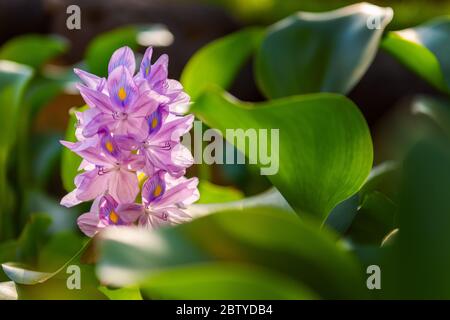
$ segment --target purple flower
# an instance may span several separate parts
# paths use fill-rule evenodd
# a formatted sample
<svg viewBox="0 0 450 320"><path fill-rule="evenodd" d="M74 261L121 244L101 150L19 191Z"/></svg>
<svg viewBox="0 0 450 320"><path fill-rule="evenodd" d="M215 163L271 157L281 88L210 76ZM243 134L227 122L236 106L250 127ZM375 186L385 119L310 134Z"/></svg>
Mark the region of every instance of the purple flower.
<svg viewBox="0 0 450 320"><path fill-rule="evenodd" d="M70 207L82 202L94 200L90 212L81 215L78 220L79 227L89 237L105 227L137 224L151 228L189 221L191 217L182 210L197 200L199 195L196 178L187 179L183 177L187 168L194 163L190 151L181 144L181 137L192 128L193 115L181 116L180 110L189 105L189 96L184 92L180 83L174 80L168 79L168 55L162 55L155 63L151 64L152 48L147 49L138 72L134 75L136 67L134 55L130 48L124 47L115 51L108 64L108 78L102 78L79 69L74 70L83 83L77 86L89 108L82 112L77 112L76 142L61 141L62 144L83 158L78 170L83 171L75 177L75 189L61 200L62 205ZM148 178L141 191L139 187L138 176L142 171ZM142 204L134 203L140 191L142 195Z"/></svg>
<svg viewBox="0 0 450 320"><path fill-rule="evenodd" d="M197 201L199 197L199 193L197 188L198 182L198 178L185 179L187 178L173 178L168 174L163 171L159 171L144 183L142 191L142 205L133 204L121 206L121 209L129 219L135 218L140 226L152 229L158 228L162 226L167 226L174 225L190 221L193 218L183 210L189 205Z"/></svg>
<svg viewBox="0 0 450 320"><path fill-rule="evenodd" d="M151 60L153 51L150 46L146 51L144 55L140 66L140 70L135 77L136 81L140 87L140 91L151 91L153 97L170 112L179 115L186 112L190 102L190 97L184 92L181 84L177 81L172 79L168 79L168 63L169 59L167 55L161 55L154 64L151 64Z"/></svg>
<svg viewBox="0 0 450 320"><path fill-rule="evenodd" d="M125 210L123 205L119 205L115 199L109 195L98 197L93 203L90 212L83 214L77 219L77 223L82 232L91 238L99 231L110 226L118 226L131 225L138 217L139 212L136 210L140 207L136 205L133 211Z"/></svg>
<svg viewBox="0 0 450 320"><path fill-rule="evenodd" d="M76 189L67 195L62 199L61 204L67 207L73 206L81 202L93 200L107 192L122 203L133 202L139 192L138 182L136 171L141 169L144 165L144 161L143 157L119 148L114 137L110 134L104 132L98 135L98 141L91 139L80 142L74 143L63 141L61 143L68 148L79 155L85 160L82 165L86 171L75 178Z"/></svg>

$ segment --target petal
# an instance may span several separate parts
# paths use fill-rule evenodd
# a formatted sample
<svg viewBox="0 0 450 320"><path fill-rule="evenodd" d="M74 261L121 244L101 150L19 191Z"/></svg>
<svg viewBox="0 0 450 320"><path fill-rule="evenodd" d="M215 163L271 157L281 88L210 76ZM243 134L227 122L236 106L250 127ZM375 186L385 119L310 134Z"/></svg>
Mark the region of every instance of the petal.
<svg viewBox="0 0 450 320"><path fill-rule="evenodd" d="M156 110L158 108L159 104L158 100L153 97L150 93L151 92L147 92L140 94L140 95L137 99L133 105L131 105L128 112L130 116L135 117L144 117L150 114Z"/></svg>
<svg viewBox="0 0 450 320"><path fill-rule="evenodd" d="M104 78L101 78L95 75L82 70L77 68L74 68L74 72L83 82L86 86L92 89L100 91Z"/></svg>
<svg viewBox="0 0 450 320"><path fill-rule="evenodd" d="M108 65L108 72L109 74L113 72L117 67L122 66L126 68L132 76L134 74L136 65L134 54L132 50L128 47L126 46L116 50L111 57L111 58Z"/></svg>
<svg viewBox="0 0 450 320"><path fill-rule="evenodd" d="M142 188L142 197L143 203L146 207L153 202L161 198L164 194L166 186L163 176L164 173L161 171L156 173L145 182Z"/></svg>
<svg viewBox="0 0 450 320"><path fill-rule="evenodd" d="M88 171L80 175L82 178L81 182L77 190L77 198L82 201L89 201L94 199L105 193L107 190L109 180L111 176L111 172L103 173L98 169L94 169L96 170Z"/></svg>
<svg viewBox="0 0 450 320"><path fill-rule="evenodd" d="M75 206L82 202L81 200L77 198L77 189L76 189L69 193L61 199L60 204L68 208Z"/></svg>
<svg viewBox="0 0 450 320"><path fill-rule="evenodd" d="M92 108L98 107L102 112L111 114L116 111L112 105L108 96L102 93L77 83L77 87L86 103Z"/></svg>
<svg viewBox="0 0 450 320"><path fill-rule="evenodd" d="M85 235L89 237L93 237L97 232L104 228L105 228L105 226L100 220L97 214L90 212L78 216L77 223L80 229Z"/></svg>
<svg viewBox="0 0 450 320"><path fill-rule="evenodd" d="M191 204L199 199L199 192L197 188L198 184L198 179L194 178L188 179L181 178L177 181L181 181L181 183L175 184L172 188L168 188L164 194L159 200L156 205L159 207L167 207L175 205L175 204L184 207Z"/></svg>
<svg viewBox="0 0 450 320"><path fill-rule="evenodd" d="M140 68L140 72L141 76L143 79L147 79L150 77L151 71L151 59L153 51L153 49L152 47L148 47L146 50L141 63Z"/></svg>
<svg viewBox="0 0 450 320"><path fill-rule="evenodd" d="M156 90L161 89L167 79L168 75L168 63L169 59L167 55L163 53L152 66L149 80L150 86Z"/></svg>
<svg viewBox="0 0 450 320"><path fill-rule="evenodd" d="M129 204L119 204L117 208L117 212L120 216L122 220L126 223L130 224L135 222L143 213L143 209L142 205L141 205L133 203Z"/></svg>
<svg viewBox="0 0 450 320"><path fill-rule="evenodd" d="M113 172L111 172L111 178L108 183L108 189L110 194L120 203L130 203L134 202L139 192L139 186L137 177L136 173L122 169L120 170L116 170Z"/></svg>
<svg viewBox="0 0 450 320"><path fill-rule="evenodd" d="M138 97L138 88L135 83L129 71L123 66L119 66L110 73L107 82L109 95L111 100L114 105L122 111L126 111L126 108L134 104Z"/></svg>
<svg viewBox="0 0 450 320"><path fill-rule="evenodd" d="M82 132L82 134L86 137L91 137L99 132L101 129L106 128L111 128L116 124L116 120L114 118L111 114L103 113L99 113L101 114L98 114L87 123Z"/></svg>

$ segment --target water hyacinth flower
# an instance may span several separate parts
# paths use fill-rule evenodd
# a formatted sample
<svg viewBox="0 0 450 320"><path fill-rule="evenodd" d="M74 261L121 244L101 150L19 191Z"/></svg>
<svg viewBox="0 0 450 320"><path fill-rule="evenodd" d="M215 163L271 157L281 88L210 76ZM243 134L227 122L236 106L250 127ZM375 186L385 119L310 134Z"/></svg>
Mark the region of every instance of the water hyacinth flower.
<svg viewBox="0 0 450 320"><path fill-rule="evenodd" d="M60 141L63 145L83 158L79 168L80 174L75 177L75 189L61 200L62 205L69 207L88 201L93 201L90 212L81 215L78 220L79 227L89 237L104 228L113 226L136 225L153 228L185 222L192 218L182 209L198 200L197 178L186 179L183 175L193 162L193 157L189 150L181 144L181 137L191 129L193 121L193 115L182 116L179 111L189 104L189 96L184 92L180 83L174 80L168 79L168 57L164 55L151 65L152 48L147 49L138 72L134 75L136 67L134 55L130 48L124 47L115 51L108 64L108 78L103 78L78 69L74 70L82 82L78 88L88 107L84 112L77 112L76 142ZM148 177L141 191L139 187L138 176L142 172ZM143 199L135 199L140 191Z"/></svg>

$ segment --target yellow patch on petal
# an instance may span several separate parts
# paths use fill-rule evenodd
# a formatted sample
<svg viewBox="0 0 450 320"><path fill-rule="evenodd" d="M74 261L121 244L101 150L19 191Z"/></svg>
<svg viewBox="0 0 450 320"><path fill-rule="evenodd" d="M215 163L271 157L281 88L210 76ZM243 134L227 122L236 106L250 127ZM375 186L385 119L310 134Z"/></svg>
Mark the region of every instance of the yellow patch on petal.
<svg viewBox="0 0 450 320"><path fill-rule="evenodd" d="M111 141L107 141L105 144L105 146L109 153L110 151L110 153L114 152L114 147Z"/></svg>
<svg viewBox="0 0 450 320"><path fill-rule="evenodd" d="M158 124L158 120L156 117L152 119L152 121L151 125L152 129L156 128Z"/></svg>
<svg viewBox="0 0 450 320"><path fill-rule="evenodd" d="M159 184L158 184L155 189L153 195L156 197L158 197L160 194L161 196L162 188Z"/></svg>
<svg viewBox="0 0 450 320"><path fill-rule="evenodd" d="M145 71L145 75L148 76L149 72L149 67L146 67Z"/></svg>
<svg viewBox="0 0 450 320"><path fill-rule="evenodd" d="M122 101L124 101L126 99L127 95L126 90L122 87L121 86L118 92L118 98Z"/></svg>
<svg viewBox="0 0 450 320"><path fill-rule="evenodd" d="M109 219L115 224L117 224L119 220L119 217L117 213L113 210L112 210L109 215Z"/></svg>

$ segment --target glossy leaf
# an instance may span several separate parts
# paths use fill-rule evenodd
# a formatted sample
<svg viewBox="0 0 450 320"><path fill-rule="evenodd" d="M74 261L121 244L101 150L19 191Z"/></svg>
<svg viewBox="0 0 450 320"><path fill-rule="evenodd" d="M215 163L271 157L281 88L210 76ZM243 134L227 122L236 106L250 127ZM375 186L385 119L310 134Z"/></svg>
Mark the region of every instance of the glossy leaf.
<svg viewBox="0 0 450 320"><path fill-rule="evenodd" d="M419 26L398 31L389 32L387 36L382 43L382 48L391 54L406 66L440 90L450 93L450 48L448 44L450 43L450 17L441 17Z"/></svg>
<svg viewBox="0 0 450 320"><path fill-rule="evenodd" d="M260 151L269 155L273 151L272 171L268 178L298 213L311 214L322 220L326 218L330 211L339 203L357 192L369 174L373 158L371 137L366 122L356 106L344 97L332 94L319 94L304 96L297 96L256 104L245 103L221 92L210 90L199 98L192 108L193 113L211 127L219 129L224 133L226 129L236 129L251 130L267 129L269 138L273 129L279 132L279 143L271 140L266 147L258 141ZM248 156L248 142L246 146L236 146ZM269 166L262 164L259 157L258 165L262 168Z"/></svg>
<svg viewBox="0 0 450 320"><path fill-rule="evenodd" d="M255 28L248 28L219 39L212 42L202 48L190 59L183 72L181 78L181 82L187 92L194 101L207 86L213 84L225 89L229 87L242 66L250 56L255 49L260 40L262 34L262 30Z"/></svg>
<svg viewBox="0 0 450 320"><path fill-rule="evenodd" d="M255 300L278 299L288 300L291 299L311 299L316 297L308 289L293 280L269 271L251 266L236 265L223 263L213 263L183 267L171 269L157 273L149 278L142 286L141 290L146 297L153 299L177 299L224 300L228 299L235 300Z"/></svg>
<svg viewBox="0 0 450 320"><path fill-rule="evenodd" d="M0 47L0 59L13 61L18 63L27 65L37 69L41 67L49 60L64 53L68 47L68 42L64 39L60 37L34 34L29 34L13 38Z"/></svg>
<svg viewBox="0 0 450 320"><path fill-rule="evenodd" d="M346 298L344 297L364 297L365 291L362 287L364 283L360 276L360 271L352 256L348 254L340 244L336 244L334 238L325 230L304 224L294 215L272 208L259 207L243 211L230 211L213 214L173 228L162 229L152 232L135 228L110 228L100 235L99 250L100 257L97 266L97 274L102 282L118 286L141 283L154 274L167 268L179 267L200 263L215 261L242 263L264 267L302 283L322 297Z"/></svg>
<svg viewBox="0 0 450 320"><path fill-rule="evenodd" d="M385 248L390 250L382 267L386 283L384 290L387 298L416 299L448 299L450 295L450 257L448 253L450 249L450 214L450 190L448 186L450 179L450 146L448 142L424 140L416 144L408 154L402 165L399 202L398 234L393 244Z"/></svg>
<svg viewBox="0 0 450 320"><path fill-rule="evenodd" d="M383 8L363 3L350 6L333 11L321 13L315 13L299 12L277 23L270 28L257 53L255 68L256 76L260 88L267 97L275 98L304 93L327 92L348 93L364 74L371 63L378 49L378 44L385 26L391 21L393 13L391 8Z"/></svg>

